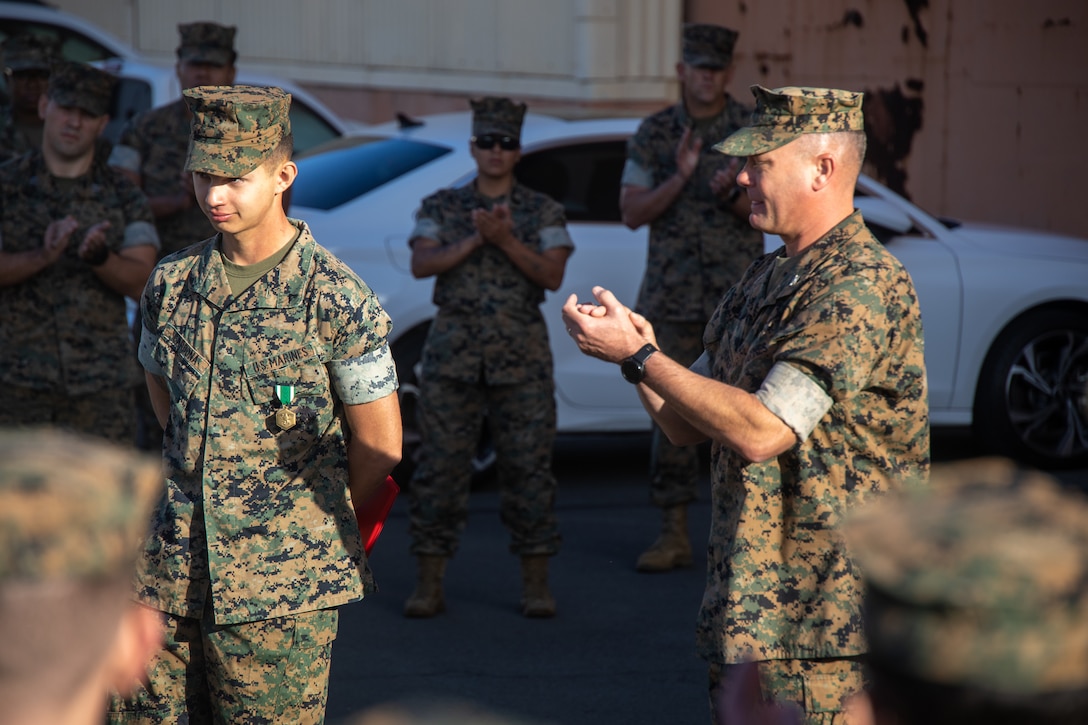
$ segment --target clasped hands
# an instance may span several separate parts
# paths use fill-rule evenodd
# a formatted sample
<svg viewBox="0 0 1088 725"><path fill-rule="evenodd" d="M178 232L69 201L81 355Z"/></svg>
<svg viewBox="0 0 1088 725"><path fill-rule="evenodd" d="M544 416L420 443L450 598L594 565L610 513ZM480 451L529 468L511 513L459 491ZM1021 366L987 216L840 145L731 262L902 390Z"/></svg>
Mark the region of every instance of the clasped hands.
<svg viewBox="0 0 1088 725"><path fill-rule="evenodd" d="M612 292L600 286L595 286L592 291L596 302L579 302L576 295L571 295L562 308L562 315L568 332L583 353L609 362L618 363L636 352L647 342L657 347L656 338L652 326L645 317L622 304Z"/></svg>
<svg viewBox="0 0 1088 725"><path fill-rule="evenodd" d="M80 225L72 215L49 223L44 235L42 251L50 263L56 261L63 253L72 235ZM111 226L111 222L104 220L90 227L85 234L77 249L78 256L84 261L93 265L103 263L109 252L106 233Z"/></svg>
<svg viewBox="0 0 1088 725"><path fill-rule="evenodd" d="M471 211L471 217L474 225L482 241L501 247L514 239L512 218L508 204L495 204L491 210L481 208Z"/></svg>

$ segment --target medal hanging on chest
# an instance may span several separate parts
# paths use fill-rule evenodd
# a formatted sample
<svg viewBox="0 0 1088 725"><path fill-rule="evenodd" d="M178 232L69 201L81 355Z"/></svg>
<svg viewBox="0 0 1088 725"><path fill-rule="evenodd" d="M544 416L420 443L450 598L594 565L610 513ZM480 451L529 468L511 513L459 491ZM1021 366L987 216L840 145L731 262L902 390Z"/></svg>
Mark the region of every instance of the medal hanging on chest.
<svg viewBox="0 0 1088 725"><path fill-rule="evenodd" d="M287 407L293 402L295 395L295 390L293 385L275 385L275 391L276 395L282 406L276 411L275 418L276 424L283 430L288 430L294 427L297 422L297 417L294 411Z"/></svg>

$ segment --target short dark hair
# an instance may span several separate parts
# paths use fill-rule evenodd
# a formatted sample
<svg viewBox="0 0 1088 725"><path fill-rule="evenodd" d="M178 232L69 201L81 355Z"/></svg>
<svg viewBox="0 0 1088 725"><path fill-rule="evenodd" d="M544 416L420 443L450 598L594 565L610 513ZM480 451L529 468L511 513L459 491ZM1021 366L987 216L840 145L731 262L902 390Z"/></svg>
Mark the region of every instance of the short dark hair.
<svg viewBox="0 0 1088 725"><path fill-rule="evenodd" d="M293 140L293 134L289 132L283 135L266 160L266 163L271 162L278 164L288 161L292 158L294 149Z"/></svg>

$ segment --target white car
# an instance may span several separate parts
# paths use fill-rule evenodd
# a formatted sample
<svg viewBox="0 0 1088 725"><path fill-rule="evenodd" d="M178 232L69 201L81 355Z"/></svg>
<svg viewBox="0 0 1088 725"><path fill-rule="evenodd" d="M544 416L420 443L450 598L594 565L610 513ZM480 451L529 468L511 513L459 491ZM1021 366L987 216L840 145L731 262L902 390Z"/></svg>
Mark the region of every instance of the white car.
<svg viewBox="0 0 1088 725"><path fill-rule="evenodd" d="M918 290L925 328L931 419L935 426L971 426L987 448L1047 467L1088 463L1088 241L1039 232L938 220L864 175L858 182L856 201L871 229L908 268ZM469 152L470 116L466 111L371 127L364 135L345 138L300 160L291 213L309 222L318 241L344 260L373 288L395 323L391 343L401 377L407 453L416 442L412 398L417 393L415 373L427 328L436 311L430 300L434 281L412 278L407 240L420 200L437 189L471 182L476 168ZM627 140L637 127L638 119L563 120L529 113L522 132L523 158L516 173L521 181L561 200L567 211L568 227L576 246L560 291L548 295L543 307L554 355L559 432L646 431L650 423L631 386L622 380L616 367L582 355L564 330L559 309L570 293L587 299L594 284L604 285L629 305L635 301L646 259L647 228L632 231L621 225L617 199ZM766 238L768 251L780 245L776 237Z"/></svg>
<svg viewBox="0 0 1088 725"><path fill-rule="evenodd" d="M116 143L124 126L132 117L145 110L163 105L181 97L181 90L174 66L131 58L114 58L94 64L118 76L119 80L110 121L104 134L110 140ZM292 81L280 77L250 72L243 67L238 69L235 80L237 84L280 87L292 95L290 114L295 151L299 154L349 133L356 133L365 128L364 124L340 118L315 97Z"/></svg>
<svg viewBox="0 0 1088 725"><path fill-rule="evenodd" d="M27 33L55 38L58 42L62 56L66 59L81 62L94 62L119 57L135 57L139 55L135 49L109 33L80 17L41 3L0 1L0 42L10 36Z"/></svg>
<svg viewBox="0 0 1088 725"><path fill-rule="evenodd" d="M180 87L172 64L149 61L139 51L83 18L48 6L25 2L0 1L0 41L17 34L28 33L56 38L64 59L91 63L120 77L110 122L103 136L116 143L126 122L141 111L164 104L180 97ZM300 153L347 133L359 131L363 124L340 118L311 94L287 79L250 72L243 66L238 69L236 83L280 87L292 94L291 118L296 152ZM3 81L0 73L0 88Z"/></svg>

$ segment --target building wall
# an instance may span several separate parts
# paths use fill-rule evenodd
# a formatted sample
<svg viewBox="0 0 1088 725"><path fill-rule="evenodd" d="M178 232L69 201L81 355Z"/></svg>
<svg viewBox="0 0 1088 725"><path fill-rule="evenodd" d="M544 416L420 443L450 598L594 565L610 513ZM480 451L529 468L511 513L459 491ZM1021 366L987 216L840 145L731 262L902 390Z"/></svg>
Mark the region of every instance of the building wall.
<svg viewBox="0 0 1088 725"><path fill-rule="evenodd" d="M835 86L866 91L870 173L934 213L1088 235L1088 215L1081 212L1081 198L1088 189L1081 170L1088 158L1088 135L1082 131L1088 110L1088 3L1077 0L587 0L242 0L53 0L64 9L89 18L154 57L172 62L178 23L205 19L239 26L237 49L246 65L299 80L343 115L373 122L388 120L396 110L412 114L464 109L466 97L496 92L527 100L534 109L569 113L644 113L676 100L675 67L682 21L717 22L741 30L731 93L747 101L749 84Z"/></svg>
<svg viewBox="0 0 1088 725"><path fill-rule="evenodd" d="M172 62L178 23L208 20L239 27L236 43L242 63L264 71L284 75L311 87L332 107L347 116L369 121L386 121L394 110L418 113L464 107L467 95L506 94L549 106L591 109L602 106L644 111L677 94L673 65L678 54L682 9L680 0L396 0L187 0L183 3L160 0L59 0L58 6L96 21L152 57Z"/></svg>
<svg viewBox="0 0 1088 725"><path fill-rule="evenodd" d="M1082 170L1088 160L1088 134L1082 131L1088 108L1088 4L1080 0L820 0L686 0L685 13L689 20L721 23L740 30L735 84L834 86L865 91L870 169L876 176L933 213L1066 232L1088 237L1088 217L1080 205L1088 187Z"/></svg>

